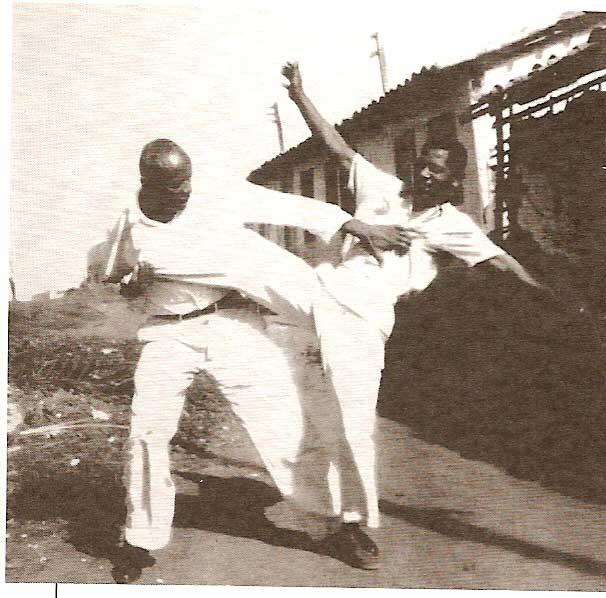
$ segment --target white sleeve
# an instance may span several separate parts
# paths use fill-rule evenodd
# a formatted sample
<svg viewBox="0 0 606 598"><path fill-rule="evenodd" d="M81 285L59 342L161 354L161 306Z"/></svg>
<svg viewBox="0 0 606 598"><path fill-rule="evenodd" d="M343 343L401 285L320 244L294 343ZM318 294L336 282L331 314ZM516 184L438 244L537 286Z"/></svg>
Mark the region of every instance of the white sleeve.
<svg viewBox="0 0 606 598"><path fill-rule="evenodd" d="M372 164L359 154L354 155L349 173L348 188L353 195L358 206L364 203L368 203L374 206L375 211L381 209L381 203L387 199L401 193L403 182L395 176L381 170Z"/></svg>
<svg viewBox="0 0 606 598"><path fill-rule="evenodd" d="M506 253L503 249L492 242L469 216L463 213L450 204L442 204L442 216L428 221L425 231L421 229L424 234L425 240L428 246L433 249L446 251L465 262L471 267L481 262Z"/></svg>
<svg viewBox="0 0 606 598"><path fill-rule="evenodd" d="M238 217L244 223L250 224L261 223L282 226L293 226L302 228L320 237L328 243L347 221L351 220L351 215L335 205L320 201L288 193L276 191L250 183L244 183L231 189L228 195L229 209L238 210Z"/></svg>
<svg viewBox="0 0 606 598"><path fill-rule="evenodd" d="M100 265L102 265L102 279L107 282L118 282L126 275L132 271L137 262L138 256L137 252L134 247L131 234L131 225L129 215L129 211L125 210L113 228L108 234L106 241L94 247L92 253L100 258Z"/></svg>

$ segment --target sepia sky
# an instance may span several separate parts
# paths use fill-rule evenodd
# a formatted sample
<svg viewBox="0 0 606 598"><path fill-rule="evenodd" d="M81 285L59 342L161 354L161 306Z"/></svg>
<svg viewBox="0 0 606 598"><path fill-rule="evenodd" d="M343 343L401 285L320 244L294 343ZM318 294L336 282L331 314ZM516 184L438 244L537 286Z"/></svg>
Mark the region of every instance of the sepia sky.
<svg viewBox="0 0 606 598"><path fill-rule="evenodd" d="M555 21L563 11L598 7L577 1L508 2L500 12L494 3L475 1L442 2L344 1L213 0L187 4L45 3L13 4L10 255L19 298L24 300L35 293L77 286L84 276L86 250L103 236L138 185L137 161L142 145L153 138L168 137L180 143L193 158L195 191L200 194L211 193L227 178L246 177L249 171L278 152L277 134L268 114L271 103L279 101L287 148L308 135L302 120L287 98L279 72L283 61L299 59L307 91L330 120L339 121L382 94L377 60L369 57L374 48L370 35L378 30L385 48L390 86L395 86L423 65L452 63L507 42Z"/></svg>

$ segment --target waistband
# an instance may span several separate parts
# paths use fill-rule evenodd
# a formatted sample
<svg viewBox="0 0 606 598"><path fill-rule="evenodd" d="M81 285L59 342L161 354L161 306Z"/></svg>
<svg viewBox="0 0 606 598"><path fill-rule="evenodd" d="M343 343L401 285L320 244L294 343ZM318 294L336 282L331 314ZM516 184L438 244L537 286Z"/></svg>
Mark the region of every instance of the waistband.
<svg viewBox="0 0 606 598"><path fill-rule="evenodd" d="M216 302L203 309L197 310L184 314L171 314L153 315L153 319L169 321L181 321L215 313L221 310L234 309L246 309L254 312L260 315L275 315L275 312L259 304L248 297L244 297L239 293L234 291L229 293Z"/></svg>

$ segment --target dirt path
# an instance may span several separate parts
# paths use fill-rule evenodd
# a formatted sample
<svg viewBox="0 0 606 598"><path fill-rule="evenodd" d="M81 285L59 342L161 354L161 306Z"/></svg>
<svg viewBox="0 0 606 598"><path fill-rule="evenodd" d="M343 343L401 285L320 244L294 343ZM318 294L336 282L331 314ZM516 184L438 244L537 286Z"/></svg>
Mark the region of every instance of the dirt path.
<svg viewBox="0 0 606 598"><path fill-rule="evenodd" d="M200 441L173 448L174 476L178 489L173 541L167 549L158 552L156 565L144 571L139 583L304 586L606 590L606 470L602 467L606 440L603 403L604 350L580 322L562 318L506 296L477 298L482 289L462 286L457 294L428 293L398 315L400 324L390 342L381 403L378 434L381 501L384 525L375 535L382 551L383 567L377 572L362 572L311 550L304 530L319 535L320 523L294 517L273 488L246 436L236 429L205 386L204 401L195 402L181 424L183 439ZM56 467L48 448L37 465L23 449L24 461L10 460L19 482L13 501L7 546L7 581L113 583L111 557L124 516L124 489L119 477L123 435L101 432L95 437L48 439L59 444ZM128 396L77 394L27 397L37 425L62 417L79 417L92 407L109 411L115 423L127 423ZM99 344L99 366L113 380L113 365L122 367L123 355Z"/></svg>
<svg viewBox="0 0 606 598"><path fill-rule="evenodd" d="M144 571L139 583L381 587L411 587L606 590L606 506L595 506L551 492L535 483L516 480L488 464L467 460L451 451L415 438L403 425L381 418L379 424L383 526L375 535L382 548L383 566L378 572L357 571L333 559L304 550L298 524L292 520L257 464L254 452L249 444L232 445L220 458L204 459L178 451L175 457L175 477L179 488L173 541L168 548L158 553L156 566ZM77 551L68 541L53 536L38 539L36 552L52 555L37 572L8 568L6 580L50 581L112 583L110 561ZM26 551L33 538L14 539L15 550ZM276 526L292 529L282 533Z"/></svg>

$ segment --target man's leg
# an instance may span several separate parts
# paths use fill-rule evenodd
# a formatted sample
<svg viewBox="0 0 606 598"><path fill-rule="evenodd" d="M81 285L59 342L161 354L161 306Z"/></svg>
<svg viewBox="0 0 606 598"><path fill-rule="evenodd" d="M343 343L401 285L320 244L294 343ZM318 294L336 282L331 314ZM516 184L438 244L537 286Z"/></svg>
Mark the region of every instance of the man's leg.
<svg viewBox="0 0 606 598"><path fill-rule="evenodd" d="M166 339L148 343L144 347L135 374L135 394L133 398L126 482L128 496L125 538L130 545L149 550L160 549L167 545L170 539L174 511L175 489L170 474L169 442L176 432L182 410L186 392L200 363L200 355L176 340Z"/></svg>
<svg viewBox="0 0 606 598"><path fill-rule="evenodd" d="M300 509L327 515L332 513L326 491L319 482L308 482L299 475L302 456L310 448L305 445L308 412L304 403L308 394L302 386L300 363L305 359L305 333L295 326L284 325L245 311L222 312L214 318L211 327L214 342L209 348L205 369L210 373L246 429L263 462L283 496L291 498Z"/></svg>
<svg viewBox="0 0 606 598"><path fill-rule="evenodd" d="M198 369L199 353L171 338L162 338L162 334L177 326L170 324L156 330L161 333L144 346L134 375L135 391L132 403L128 455L125 473L125 484L127 492L127 518L124 531L125 543L117 554L112 573L117 583L129 583L139 578L142 568L150 566L155 562L148 551L164 547L170 538L174 509L175 491L170 474L169 443L177 428L183 405L186 390L192 381L193 373Z"/></svg>
<svg viewBox="0 0 606 598"><path fill-rule="evenodd" d="M340 475L342 498L342 522L353 526L366 525L374 529L380 525L376 475L376 455L374 434L376 417L375 411L384 359L384 336L380 330L341 305L327 294L317 300L314 313L324 367L336 393L338 405L334 411L340 413L342 429L339 439L337 463ZM362 534L360 538L361 547L351 558L363 568L375 568L377 551L373 543Z"/></svg>

